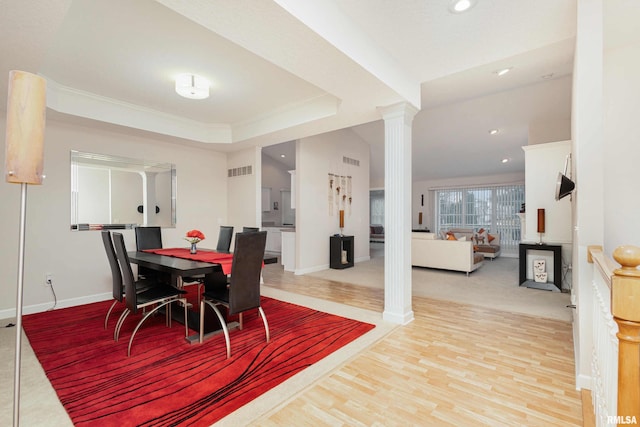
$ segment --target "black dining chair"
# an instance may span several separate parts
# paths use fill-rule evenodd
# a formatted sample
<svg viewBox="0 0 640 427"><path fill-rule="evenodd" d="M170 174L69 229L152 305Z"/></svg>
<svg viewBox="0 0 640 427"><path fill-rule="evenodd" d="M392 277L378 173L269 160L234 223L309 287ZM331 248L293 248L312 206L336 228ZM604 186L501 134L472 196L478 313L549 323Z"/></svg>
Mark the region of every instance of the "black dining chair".
<svg viewBox="0 0 640 427"><path fill-rule="evenodd" d="M233 231L234 227L232 226L220 226L220 227L216 251L221 252L229 252L233 235Z"/></svg>
<svg viewBox="0 0 640 427"><path fill-rule="evenodd" d="M239 330L243 329L243 312L253 309L257 309L264 324L267 343L270 339L269 328L265 314L260 303L260 279L266 241L267 231L258 232L236 233L231 273L228 286L206 287L200 306L200 343L204 342L204 318L205 304L210 306L214 311L220 322L224 333L228 359L231 355L229 332L225 319L217 306L221 305L226 307L229 315L239 314Z"/></svg>
<svg viewBox="0 0 640 427"><path fill-rule="evenodd" d="M114 301L107 312L104 323L104 328L106 329L110 315L117 303L122 302L124 298L124 289L121 272L116 255L110 231L102 231L101 233L103 242L111 270L112 278L112 294ZM139 292L149 288L153 285L148 280L141 280L136 282L136 291Z"/></svg>
<svg viewBox="0 0 640 427"><path fill-rule="evenodd" d="M127 317L130 313L137 314L139 310L153 306L153 308L144 314L134 329L130 338L128 346L127 355L130 356L132 343L137 332L147 319L163 307L166 307L166 320L167 326L171 327L171 303L178 302L184 306L185 337L188 336L188 330L187 321L188 317L187 310L187 301L184 297L185 291L164 283L155 283L154 286L139 292L136 289L136 284L124 241L122 233L113 233L113 241L123 280L125 291L125 296L126 308L118 320L114 334L114 339L118 341L120 331Z"/></svg>
<svg viewBox="0 0 640 427"><path fill-rule="evenodd" d="M143 227L135 227L136 251L142 251L148 249L158 249L163 248L162 240L161 227L157 226L147 226ZM165 274L155 270L144 267L138 267L138 274L139 278L145 278L162 281L170 284L170 278Z"/></svg>
<svg viewBox="0 0 640 427"><path fill-rule="evenodd" d="M135 227L136 249L139 251L150 249L155 249L163 247L162 240L161 227L157 226L147 226L143 227Z"/></svg>
<svg viewBox="0 0 640 427"><path fill-rule="evenodd" d="M259 228L257 227L251 227L243 226L242 231L243 233L252 232L258 232L259 230Z"/></svg>

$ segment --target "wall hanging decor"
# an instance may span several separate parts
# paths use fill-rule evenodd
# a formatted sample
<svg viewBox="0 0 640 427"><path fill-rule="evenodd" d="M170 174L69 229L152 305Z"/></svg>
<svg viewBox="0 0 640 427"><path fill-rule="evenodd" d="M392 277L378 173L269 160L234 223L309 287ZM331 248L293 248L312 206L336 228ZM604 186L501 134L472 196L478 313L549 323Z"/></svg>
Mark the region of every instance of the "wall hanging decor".
<svg viewBox="0 0 640 427"><path fill-rule="evenodd" d="M329 215L333 217L334 208L339 211L346 211L347 216L351 216L351 207L353 202L352 189L352 176L339 175L330 173L328 175L328 203Z"/></svg>
<svg viewBox="0 0 640 427"><path fill-rule="evenodd" d="M329 216L333 216L334 193L335 177L335 175L329 172L328 177L328 200Z"/></svg>

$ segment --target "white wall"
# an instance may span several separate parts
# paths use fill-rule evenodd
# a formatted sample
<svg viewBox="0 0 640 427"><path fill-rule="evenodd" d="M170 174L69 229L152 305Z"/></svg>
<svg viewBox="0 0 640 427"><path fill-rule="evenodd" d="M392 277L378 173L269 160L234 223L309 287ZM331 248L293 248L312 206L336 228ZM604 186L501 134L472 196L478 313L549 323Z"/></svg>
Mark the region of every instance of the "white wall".
<svg viewBox="0 0 640 427"><path fill-rule="evenodd" d="M104 130L100 127L63 124L49 119L46 126L44 167L46 178L42 186L28 186L24 287L24 313L46 310L53 305L53 296L50 289L43 286L45 274L51 273L59 307L80 304L90 301L111 298L111 276L99 231L70 231L70 149L157 161L176 163L178 181L177 198L177 228L164 228L162 232L164 246L185 246L184 235L189 229L198 228L215 243L218 231L217 217L225 221L227 217L226 155L211 151L157 141L150 137L132 136L122 132ZM15 316L18 257L20 186L3 181L0 185L0 233L3 237L0 242L0 318ZM136 248L133 230L123 230L128 248ZM4 116L0 120L0 133L4 135L6 124ZM0 151L0 159L4 165L4 150Z"/></svg>
<svg viewBox="0 0 640 427"><path fill-rule="evenodd" d="M266 155L262 155L262 187L270 189L270 198L271 202L270 211L266 212L262 212L262 222L271 222L277 226L282 225L282 213L283 206L281 194L281 189L291 190L291 177L286 166ZM274 211L273 207L274 202L278 203L279 209Z"/></svg>
<svg viewBox="0 0 640 427"><path fill-rule="evenodd" d="M571 152L571 141L562 141L542 144L531 145L523 147L525 151L525 192L526 214L526 234L522 241L531 242L538 242L541 238L543 243L552 244L572 244L572 234L571 195L556 202L555 198L556 185L558 173L563 171L567 155ZM537 231L538 209L545 209L545 232L540 236Z"/></svg>
<svg viewBox="0 0 640 427"><path fill-rule="evenodd" d="M344 235L354 235L355 262L369 259L369 145L348 128L303 139L297 142L296 163L296 180L298 184L296 195L296 275L328 268L329 262L329 236L340 232L338 212L334 206L333 215L329 215L328 200L328 174L352 175L352 196L351 215L345 214ZM359 160L361 166L353 166L342 163L343 156Z"/></svg>
<svg viewBox="0 0 640 427"><path fill-rule="evenodd" d="M250 148L228 154L228 168L235 168L247 166L251 166L253 172L249 175L236 176L228 178L228 193L224 196L228 197L228 206L227 219L225 224L220 223L219 225L229 225L234 226L234 237L236 232L241 232L243 226L252 227L260 227L261 223L261 148ZM233 240L231 249L235 243Z"/></svg>
<svg viewBox="0 0 640 427"><path fill-rule="evenodd" d="M604 158L604 213L605 217L604 234L604 252L610 255L618 246L631 244L640 247L640 200L638 188L640 149L640 127L637 122L640 112L640 47L640 2L617 1L605 1L605 37L616 31L615 46L605 46L603 65L604 121L604 139L605 143Z"/></svg>
<svg viewBox="0 0 640 427"><path fill-rule="evenodd" d="M569 118L560 118L556 120L548 120L536 121L529 124L528 137L528 145L567 140L571 140L571 119Z"/></svg>
<svg viewBox="0 0 640 427"><path fill-rule="evenodd" d="M602 131L602 114L603 110L602 93L603 16L602 12L603 0L578 0L577 5L577 37L574 64L572 102L572 134L573 178L576 184L573 199L573 221L574 229L572 251L572 284L571 299L575 306L573 323L577 388L592 389L591 374L593 317L592 312L592 265L587 263L587 249L589 245L603 245L603 186L604 182L603 167L604 141Z"/></svg>
<svg viewBox="0 0 640 427"><path fill-rule="evenodd" d="M433 232L435 221L434 217L435 207L435 189L491 185L502 185L513 184L511 185L525 184L524 173L513 173L509 174L500 174L483 176L454 178L437 180L421 181L412 182L412 228L428 228ZM418 223L418 213L423 211L423 225L420 227ZM421 206L421 196L424 195L424 206Z"/></svg>

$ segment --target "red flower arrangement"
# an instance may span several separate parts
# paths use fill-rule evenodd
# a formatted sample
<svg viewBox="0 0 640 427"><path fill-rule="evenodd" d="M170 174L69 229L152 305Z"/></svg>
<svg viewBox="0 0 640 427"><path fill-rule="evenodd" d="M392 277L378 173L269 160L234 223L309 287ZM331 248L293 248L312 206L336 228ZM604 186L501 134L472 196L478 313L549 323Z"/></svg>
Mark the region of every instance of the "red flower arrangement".
<svg viewBox="0 0 640 427"><path fill-rule="evenodd" d="M190 242L191 244L195 244L205 239L205 235L200 231L195 229L187 232L185 239L186 240Z"/></svg>

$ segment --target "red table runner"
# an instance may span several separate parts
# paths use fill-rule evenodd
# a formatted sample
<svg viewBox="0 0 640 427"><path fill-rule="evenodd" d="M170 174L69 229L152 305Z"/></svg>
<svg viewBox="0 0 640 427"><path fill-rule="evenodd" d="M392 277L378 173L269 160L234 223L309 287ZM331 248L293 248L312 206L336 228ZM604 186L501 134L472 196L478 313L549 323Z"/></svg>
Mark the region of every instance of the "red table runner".
<svg viewBox="0 0 640 427"><path fill-rule="evenodd" d="M229 253L223 253L212 251L206 251L200 250L195 254L191 254L189 248L167 248L165 249L153 249L143 250L145 252L168 256L176 257L196 261L213 263L221 265L224 274L230 274L232 268L233 254Z"/></svg>

